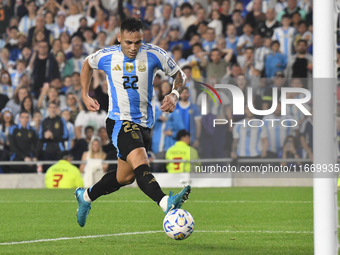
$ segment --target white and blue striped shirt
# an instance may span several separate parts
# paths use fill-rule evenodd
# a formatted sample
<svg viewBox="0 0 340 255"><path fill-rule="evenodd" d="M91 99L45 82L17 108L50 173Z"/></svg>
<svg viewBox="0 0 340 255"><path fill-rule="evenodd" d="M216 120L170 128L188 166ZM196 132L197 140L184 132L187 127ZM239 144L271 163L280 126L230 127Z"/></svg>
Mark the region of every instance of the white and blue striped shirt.
<svg viewBox="0 0 340 255"><path fill-rule="evenodd" d="M150 44L143 44L135 59L131 59L124 55L120 45L115 45L101 50L88 56L89 65L94 69L104 70L107 75L109 101L108 118L115 120L128 120L145 127L151 128L153 126L155 117L155 93L153 87L153 79L157 71L161 70L170 76L174 75L179 69L178 65L175 62L164 50L157 46Z"/></svg>
<svg viewBox="0 0 340 255"><path fill-rule="evenodd" d="M284 116L276 116L273 114L270 115L263 118L265 128L266 128L268 136L268 151L274 152L277 153L283 146L285 138L289 135L292 135L294 129L295 131L296 127L284 127L287 126L293 126L295 122L291 121L292 117L288 115ZM285 126L281 125L282 120L288 120L284 122ZM271 119L277 119L280 121L274 121Z"/></svg>
<svg viewBox="0 0 340 255"><path fill-rule="evenodd" d="M19 23L18 30L22 33L26 35L28 34L29 29L35 26L36 24L36 18L32 19L29 18L28 15L25 15L25 16L21 18Z"/></svg>
<svg viewBox="0 0 340 255"><path fill-rule="evenodd" d="M286 55L289 60L293 54L293 44L296 32L295 28L293 27L289 27L288 29L284 30L283 27L277 27L279 28L275 28L273 34L272 38L273 42L275 40L279 41L280 45L280 52L285 55Z"/></svg>
<svg viewBox="0 0 340 255"><path fill-rule="evenodd" d="M262 138L266 138L267 134L266 130L264 126L260 127L254 127L248 126L247 120L243 119L243 120L233 124L233 138L238 140L237 152L236 152L239 157L255 157L261 155L262 145ZM259 122L255 122L250 124L254 126L260 124Z"/></svg>

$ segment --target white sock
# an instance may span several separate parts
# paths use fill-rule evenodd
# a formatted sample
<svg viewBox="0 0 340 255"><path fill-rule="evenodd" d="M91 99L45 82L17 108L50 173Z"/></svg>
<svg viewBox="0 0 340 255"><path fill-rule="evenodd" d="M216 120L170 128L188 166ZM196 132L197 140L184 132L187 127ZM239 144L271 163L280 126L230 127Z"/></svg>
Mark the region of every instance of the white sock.
<svg viewBox="0 0 340 255"><path fill-rule="evenodd" d="M164 196L159 203L159 205L163 211L164 213L167 209L167 203L169 196Z"/></svg>
<svg viewBox="0 0 340 255"><path fill-rule="evenodd" d="M91 203L93 201L89 198L88 194L88 190L87 188L83 194L83 199L87 202Z"/></svg>

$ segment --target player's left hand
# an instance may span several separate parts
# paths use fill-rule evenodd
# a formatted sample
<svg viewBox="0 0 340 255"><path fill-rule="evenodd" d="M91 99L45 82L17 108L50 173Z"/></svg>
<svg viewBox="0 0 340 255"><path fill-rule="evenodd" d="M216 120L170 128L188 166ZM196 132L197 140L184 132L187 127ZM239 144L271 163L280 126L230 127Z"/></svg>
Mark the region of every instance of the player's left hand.
<svg viewBox="0 0 340 255"><path fill-rule="evenodd" d="M171 93L170 94L165 96L162 103L161 109L163 112L167 112L171 113L175 110L177 102L177 99L175 94Z"/></svg>

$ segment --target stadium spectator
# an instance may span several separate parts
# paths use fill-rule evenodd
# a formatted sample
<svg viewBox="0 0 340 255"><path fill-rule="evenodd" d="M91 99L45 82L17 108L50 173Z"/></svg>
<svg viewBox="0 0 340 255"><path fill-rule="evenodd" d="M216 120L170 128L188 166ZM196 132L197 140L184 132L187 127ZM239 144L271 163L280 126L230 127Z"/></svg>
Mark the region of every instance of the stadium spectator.
<svg viewBox="0 0 340 255"><path fill-rule="evenodd" d="M234 26L236 30L236 34L237 36L241 36L243 31L243 19L241 15L241 11L235 9L232 14L232 21Z"/></svg>
<svg viewBox="0 0 340 255"><path fill-rule="evenodd" d="M175 26L179 27L180 34L182 37L183 31L183 30L181 26L181 22L176 18L171 16L172 10L172 5L167 3L163 5L162 12L162 16L154 20L152 24L158 24L162 27L163 25L167 25L168 29L166 30L164 34L168 34L168 31L171 26Z"/></svg>
<svg viewBox="0 0 340 255"><path fill-rule="evenodd" d="M32 73L31 77L33 86L32 88L32 92L36 98L38 98L44 83L49 82L56 78L60 78L58 63L53 55L54 54L49 53L49 47L47 41L42 41L38 43L38 51L34 53L30 64L32 67Z"/></svg>
<svg viewBox="0 0 340 255"><path fill-rule="evenodd" d="M20 110L20 112L25 111L29 114L29 122L31 122L33 118L34 110L34 105L33 98L30 96L26 96L21 103ZM15 124L17 124L19 123L20 113L18 113L15 117L15 121L14 119Z"/></svg>
<svg viewBox="0 0 340 255"><path fill-rule="evenodd" d="M13 98L7 102L6 107L11 109L12 111L13 116L15 116L19 113L21 105L21 103L25 97L29 96L29 90L25 87L19 87L15 90Z"/></svg>
<svg viewBox="0 0 340 255"><path fill-rule="evenodd" d="M61 116L64 120L66 123L68 135L68 140L64 142L64 144L65 150L69 151L74 146L75 134L74 129L74 125L70 122L71 114L70 110L66 107L66 108L61 109Z"/></svg>
<svg viewBox="0 0 340 255"><path fill-rule="evenodd" d="M184 39L189 41L192 36L193 35L199 33L199 31L198 29L201 23L206 21L206 12L204 8L200 8L197 12L196 17L196 19L192 25L188 26L188 27L185 33L184 38Z"/></svg>
<svg viewBox="0 0 340 255"><path fill-rule="evenodd" d="M71 164L71 161L73 158L69 151L65 151L60 153L58 162L50 167L47 171L45 177L45 187L50 189L55 188L68 189L80 187L83 187L83 179L78 168Z"/></svg>
<svg viewBox="0 0 340 255"><path fill-rule="evenodd" d="M68 28L65 24L66 14L64 11L59 10L56 17L56 26L54 26L51 30L52 34L54 39L60 38L61 33L64 32L68 32L69 34L69 30Z"/></svg>
<svg viewBox="0 0 340 255"><path fill-rule="evenodd" d="M196 17L192 14L193 11L192 6L190 3L186 2L182 4L180 8L181 8L182 15L179 19L180 23L181 22L184 34L187 30L189 26L190 27L196 21Z"/></svg>
<svg viewBox="0 0 340 255"><path fill-rule="evenodd" d="M307 52L307 41L302 39L300 39L297 44L297 52L296 54L292 56L288 63L287 68L287 77L290 78L295 78L297 77L302 78L306 78L310 76L313 69L313 56Z"/></svg>
<svg viewBox="0 0 340 255"><path fill-rule="evenodd" d="M185 87L182 92L180 97L180 101L178 101L176 108L178 110L183 122L184 126L187 131L191 133L191 138L190 143L193 147L198 148L199 144L199 140L201 127L201 118L198 106L190 102L189 97L190 99L189 88Z"/></svg>
<svg viewBox="0 0 340 255"><path fill-rule="evenodd" d="M168 37L169 41L168 42L170 51L174 45L180 45L182 48L182 50L186 50L190 48L189 42L185 40L179 40L179 29L181 29L177 26L173 25L174 26L171 26L169 30Z"/></svg>
<svg viewBox="0 0 340 255"><path fill-rule="evenodd" d="M15 88L19 85L20 81L20 77L21 78L23 74L27 73L26 70L27 64L25 60L20 60L19 58L16 62L16 69L14 69L11 73L11 77L12 87Z"/></svg>
<svg viewBox="0 0 340 255"><path fill-rule="evenodd" d="M1 49L0 62L0 68L2 69L9 70L14 66L14 62L10 60L10 54L8 49L7 48L3 48Z"/></svg>
<svg viewBox="0 0 340 255"><path fill-rule="evenodd" d="M192 48L193 54L188 57L187 60L189 62L188 64L192 69L192 78L197 81L202 81L201 67L200 60L202 54L204 54L202 46L200 43L195 43L197 44L192 45Z"/></svg>
<svg viewBox="0 0 340 255"><path fill-rule="evenodd" d="M65 24L69 29L69 33L72 34L73 34L80 31L76 31L80 28L80 23L81 23L80 19L83 18L84 14L79 12L79 9L77 5L72 3L69 9L69 15L66 17ZM86 22L87 23L85 27L90 26L90 27L94 25L95 20L91 17L87 15L85 18Z"/></svg>
<svg viewBox="0 0 340 255"><path fill-rule="evenodd" d="M232 64L231 68L230 66L227 67L227 71L226 74L222 77L221 82L225 84L236 84L235 78L236 79L240 73L241 75L242 73L242 69L238 63L234 63L236 64Z"/></svg>
<svg viewBox="0 0 340 255"><path fill-rule="evenodd" d="M35 112L34 110L32 121L30 122L30 126L34 128L37 134L39 134L41 125L41 122L43 118L40 111L36 110Z"/></svg>
<svg viewBox="0 0 340 255"><path fill-rule="evenodd" d="M255 70L254 51L253 47L247 47L245 50L243 55L238 55L237 60L237 61L242 69L242 73L248 78L259 75L258 74L258 71Z"/></svg>
<svg viewBox="0 0 340 255"><path fill-rule="evenodd" d="M277 21L281 22L282 18L284 15L288 15L291 19L294 13L299 13L303 21L306 17L306 11L297 6L297 0L287 0L287 7L282 10L282 11L278 13L277 17Z"/></svg>
<svg viewBox="0 0 340 255"><path fill-rule="evenodd" d="M109 101L108 90L108 86L105 73L101 72L103 71L94 70L93 73L93 88L97 101L101 102L100 105L100 109L105 110L103 111L108 111ZM99 77L102 76L103 76L103 78Z"/></svg>
<svg viewBox="0 0 340 255"><path fill-rule="evenodd" d="M11 108L7 108L7 107L2 109L1 114L0 132L2 132L6 138L7 136L8 138L10 127L13 126L15 124L14 121L14 115L13 117ZM9 144L8 139L6 145L8 149Z"/></svg>
<svg viewBox="0 0 340 255"><path fill-rule="evenodd" d="M301 17L302 16L298 13L294 13L292 16L291 21L292 19L291 26L293 27L297 30L298 30L299 24L302 20Z"/></svg>
<svg viewBox="0 0 340 255"><path fill-rule="evenodd" d="M88 27L84 31L83 36L85 40L84 42L84 46L88 54L92 54L94 51L96 47L96 44L94 38L94 33L92 29Z"/></svg>
<svg viewBox="0 0 340 255"><path fill-rule="evenodd" d="M59 71L60 75L61 73L62 75L65 69L66 63L66 57L65 53L61 50L58 50L55 55L54 55L57 62L58 63Z"/></svg>
<svg viewBox="0 0 340 255"><path fill-rule="evenodd" d="M54 16L50 11L46 11L48 12L45 12L44 16L45 20L45 25L46 29L50 30L51 31L57 26L54 22ZM53 39L54 38L53 36L53 32L52 35Z"/></svg>
<svg viewBox="0 0 340 255"><path fill-rule="evenodd" d="M0 73L0 92L1 94L6 96L10 99L12 99L14 95L14 92L16 87L12 85L12 82L11 77L8 71L4 70L1 70Z"/></svg>
<svg viewBox="0 0 340 255"><path fill-rule="evenodd" d="M107 45L111 45L115 44L116 39L118 34L119 28L119 22L117 16L113 15L110 15L108 22L108 27L106 30L107 36L106 43Z"/></svg>
<svg viewBox="0 0 340 255"><path fill-rule="evenodd" d="M151 29L152 22L155 20L155 10L153 5L149 4L147 4L145 8L145 13L143 19L143 23L145 28Z"/></svg>
<svg viewBox="0 0 340 255"><path fill-rule="evenodd" d="M271 53L269 53L265 61L265 69L266 77L268 78L272 78L275 74L278 71L282 71L286 68L287 62L287 57L279 52L280 46L280 45L279 41L272 41L270 45L271 47Z"/></svg>
<svg viewBox="0 0 340 255"><path fill-rule="evenodd" d="M233 140L231 156L233 159L240 158L258 158L262 157L263 158L267 156L268 143L267 134L265 127L261 126L254 127L254 126L250 127L247 122L254 119L254 115L249 109L247 105L245 108L245 119L242 120L234 124L233 129ZM260 143L259 138L262 138Z"/></svg>
<svg viewBox="0 0 340 255"><path fill-rule="evenodd" d="M100 110L96 112L94 112L88 111L85 107L85 109L79 112L75 121L74 126L75 124L75 129L76 139L84 138L85 136L85 127L89 125L93 126L94 130L94 132L97 132L98 128L105 126L105 121L107 116L106 111Z"/></svg>
<svg viewBox="0 0 340 255"><path fill-rule="evenodd" d="M102 9L98 6L96 6L96 20L93 26L93 30L95 34L97 34L102 31L104 31L106 30L108 26L108 22L106 20L106 15L103 9ZM90 1L89 6L89 10L92 3L96 3L96 1Z"/></svg>
<svg viewBox="0 0 340 255"><path fill-rule="evenodd" d="M44 118L47 117L50 111L47 110L47 106L52 102L57 105L57 114L60 114L60 110L65 108L66 106L66 99L65 95L58 95L58 92L56 88L51 86L47 83L44 83L44 85L41 92L39 97L37 106L40 110Z"/></svg>
<svg viewBox="0 0 340 255"><path fill-rule="evenodd" d="M209 28L206 30L205 39L203 40L202 47L206 52L210 52L212 49L216 47L216 36L215 29L207 27Z"/></svg>
<svg viewBox="0 0 340 255"><path fill-rule="evenodd" d="M190 134L187 130L183 129L178 132L176 138L177 142L167 150L165 157L168 160L194 160L199 158L198 154L196 149L190 146ZM168 163L166 164L166 168L168 173L176 173L191 172L191 166L193 167L198 164L193 164L189 163L191 162L183 163L177 162L179 163Z"/></svg>
<svg viewBox="0 0 340 255"><path fill-rule="evenodd" d="M274 8L268 8L266 14L266 19L258 24L256 31L264 38L265 37L272 37L273 35L274 29L280 26L279 22L275 19L276 14Z"/></svg>
<svg viewBox="0 0 340 255"><path fill-rule="evenodd" d="M90 28L92 27L88 25L87 18L85 17L81 17L79 20L79 27L77 31L72 34L72 37L80 37L83 42L85 38L84 38L83 34L86 28L90 27Z"/></svg>
<svg viewBox="0 0 340 255"><path fill-rule="evenodd" d="M70 92L66 95L66 101L67 107L69 110L71 114L70 120L72 124L73 123L74 123L77 116L79 112L83 110L83 106L80 100L74 93Z"/></svg>
<svg viewBox="0 0 340 255"><path fill-rule="evenodd" d="M20 55L21 51L19 48L18 43L18 28L15 26L14 26L9 27L8 39L7 37L8 42L5 46L9 51L10 55L9 57L11 61L16 61Z"/></svg>
<svg viewBox="0 0 340 255"><path fill-rule="evenodd" d="M209 59L211 59L211 61L206 59L204 56L206 54L201 54L200 59L202 68L203 67L205 67L206 71L206 75L207 83L211 83L216 84L220 83L220 82L222 78L226 72L226 68L233 54L231 49L224 49L225 56L222 60L221 55L223 54L217 49L215 48L210 51Z"/></svg>
<svg viewBox="0 0 340 255"><path fill-rule="evenodd" d="M59 39L54 39L52 43L50 52L53 53L56 58L56 55L58 51L62 51L63 53L61 45L61 40Z"/></svg>
<svg viewBox="0 0 340 255"><path fill-rule="evenodd" d="M178 110L176 110L171 114L164 112L162 112L159 106L155 106L155 123L153 129L153 137L151 145L151 149L155 154L162 153L165 155L165 151L176 142L176 135L179 130L184 129L184 125ZM166 81L164 81L161 86L161 99L158 101L162 102L164 97L171 92L171 85Z"/></svg>
<svg viewBox="0 0 340 255"><path fill-rule="evenodd" d="M86 164L81 164L79 168L80 172L85 174L84 175L84 187L90 187L95 183L98 181L95 177L95 172L100 172L104 174L104 172L106 172L108 165L103 163L102 161L106 159L106 153L102 151L102 146L100 137L96 136L93 136L90 142L88 147L88 151L85 151L82 156L82 161L86 161Z"/></svg>
<svg viewBox="0 0 340 255"><path fill-rule="evenodd" d="M226 31L227 25L232 23L232 21L230 13L230 0L223 0L221 5L220 12L220 19L222 22L223 27L222 29L224 37Z"/></svg>
<svg viewBox="0 0 340 255"><path fill-rule="evenodd" d="M94 129L92 126L89 126L85 127L85 138L77 139L76 140L71 152L75 160L81 160L81 158L84 152L87 151L88 147L89 142L90 144L91 139L94 134Z"/></svg>
<svg viewBox="0 0 340 255"><path fill-rule="evenodd" d="M270 50L271 38L269 37L267 37L262 40L261 36L259 35L255 35L254 38L254 45L257 45L255 50L254 55L254 68L260 73L262 77L264 77L265 69L265 63L266 59L270 53L272 51ZM258 46L257 43L257 42L258 40L259 44Z"/></svg>
<svg viewBox="0 0 340 255"><path fill-rule="evenodd" d="M253 47L253 36L252 32L253 30L251 25L247 23L243 25L243 33L238 39L237 46L236 44L237 48L238 55L243 55L246 48Z"/></svg>
<svg viewBox="0 0 340 255"><path fill-rule="evenodd" d="M262 109L265 110L270 109L272 105L273 97L272 95L274 86L276 89L277 87L277 98L279 99L281 96L281 89L284 85L286 80L285 81L284 73L281 71L276 71L272 80L273 84L266 88L263 95L262 100Z"/></svg>
<svg viewBox="0 0 340 255"><path fill-rule="evenodd" d="M63 51L65 54L71 51L71 38L68 32L66 31L62 31L59 37L59 38L61 42L61 47Z"/></svg>
<svg viewBox="0 0 340 255"><path fill-rule="evenodd" d="M279 101L275 110L273 114L265 116L263 119L264 125L267 131L268 137L268 145L267 158L277 158L280 151L286 143L286 138L293 135L296 128L292 127L295 124L291 121L293 116L287 115L281 115L281 104ZM286 126L281 125L283 120Z"/></svg>
<svg viewBox="0 0 340 255"><path fill-rule="evenodd" d="M294 136L290 135L288 135L285 139L281 150L278 153L278 157L284 159L300 159L301 157L301 150L298 148L297 143L297 142ZM282 166L301 165L301 162L297 162L293 161L295 162L282 162L280 163Z"/></svg>
<svg viewBox="0 0 340 255"><path fill-rule="evenodd" d="M76 95L80 100L81 98L81 90L80 77L80 73L78 72L73 72L71 76L71 79L72 85L68 87L68 89L66 91L66 95L70 93L72 93Z"/></svg>
<svg viewBox="0 0 340 255"><path fill-rule="evenodd" d="M35 37L38 32L42 32L44 36L44 42L45 40L48 44L52 43L53 38L50 30L46 29L45 24L44 16L42 15L37 15L36 20L36 25L32 27L28 30L28 34L27 43L31 46L35 44L36 42L40 42L35 39L37 37Z"/></svg>
<svg viewBox="0 0 340 255"><path fill-rule="evenodd" d="M36 161L37 149L36 145L37 143L37 136L35 131L29 124L29 114L23 110L20 114L19 122L18 125L14 125L9 129L9 133L8 137L11 154L11 161L23 161L27 162ZM15 165L11 167L11 173L32 173L37 171L35 165Z"/></svg>
<svg viewBox="0 0 340 255"><path fill-rule="evenodd" d="M96 49L100 49L108 47L108 45L106 43L107 36L105 31L102 31L97 33L97 37L95 41L96 47ZM144 39L147 40L147 33L146 31L149 31L147 30L145 31ZM148 43L150 43L150 41L145 42Z"/></svg>
<svg viewBox="0 0 340 255"><path fill-rule="evenodd" d="M245 19L245 23L251 24L253 28L254 32L255 30L261 22L265 21L266 17L266 16L262 11L262 0L253 0L253 6L252 11L251 11L246 15Z"/></svg>
<svg viewBox="0 0 340 255"><path fill-rule="evenodd" d="M48 117L47 117L42 121L39 136L39 138L43 144L43 150L42 154L43 160L58 160L58 153L65 150L63 143L68 139L67 127L66 123L61 117L57 115L58 107L56 103L50 102L47 108L48 113ZM49 165L44 165L44 173L48 169Z"/></svg>
<svg viewBox="0 0 340 255"><path fill-rule="evenodd" d="M100 137L102 142L102 146L103 152L105 152L107 155L106 159L111 160L117 160L117 151L116 149L111 142L109 138L105 127L100 127L102 128L99 128L97 133L99 137Z"/></svg>
<svg viewBox="0 0 340 255"><path fill-rule="evenodd" d="M313 38L312 32L308 30L308 27L306 22L304 21L300 21L298 25L298 30L297 28L298 33L295 37L295 40L294 45L296 45L299 41L301 39L306 40L309 47L312 44Z"/></svg>
<svg viewBox="0 0 340 255"><path fill-rule="evenodd" d="M5 6L4 1L4 0L0 0L0 13L2 13L0 21L0 37L4 37L3 36L6 32L6 28L7 28L9 24L10 18L12 15L10 8L11 5L11 1L6 1L7 3Z"/></svg>
<svg viewBox="0 0 340 255"><path fill-rule="evenodd" d="M293 47L294 37L296 32L295 28L291 27L290 24L290 19L289 15L285 15L283 16L282 17L282 26L274 29L274 32L272 38L273 42L275 40L279 41L280 45L280 52L285 55L287 56L289 62L293 53Z"/></svg>
<svg viewBox="0 0 340 255"><path fill-rule="evenodd" d="M80 73L82 67L82 63L85 58L83 50L83 46L78 45L74 45L73 47L72 45L72 51L73 57L68 60L67 60L63 74L63 76L71 75L72 73L76 72Z"/></svg>
<svg viewBox="0 0 340 255"><path fill-rule="evenodd" d="M223 36L223 24L221 20L220 19L220 12L217 10L212 10L211 15L211 20L208 25L209 28L213 28L215 31L216 37L220 37Z"/></svg>
<svg viewBox="0 0 340 255"><path fill-rule="evenodd" d="M227 27L227 32L226 30L227 37L225 38L226 42L226 48L232 49L233 51L234 56L237 56L237 43L239 38L240 37L236 36L236 30L234 24L228 24Z"/></svg>

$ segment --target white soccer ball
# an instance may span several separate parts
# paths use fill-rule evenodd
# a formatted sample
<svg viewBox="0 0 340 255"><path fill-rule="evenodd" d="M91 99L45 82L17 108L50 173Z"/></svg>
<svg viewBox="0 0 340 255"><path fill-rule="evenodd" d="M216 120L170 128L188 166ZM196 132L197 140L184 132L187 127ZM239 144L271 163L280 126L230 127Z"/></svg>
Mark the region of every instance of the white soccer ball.
<svg viewBox="0 0 340 255"><path fill-rule="evenodd" d="M194 226L195 226L193 217L190 213L182 209L174 209L169 212L165 217L163 223L163 228L166 234L171 238L177 240L182 240L187 238L191 235L194 230Z"/></svg>

